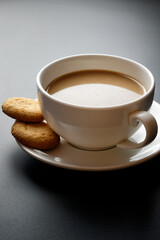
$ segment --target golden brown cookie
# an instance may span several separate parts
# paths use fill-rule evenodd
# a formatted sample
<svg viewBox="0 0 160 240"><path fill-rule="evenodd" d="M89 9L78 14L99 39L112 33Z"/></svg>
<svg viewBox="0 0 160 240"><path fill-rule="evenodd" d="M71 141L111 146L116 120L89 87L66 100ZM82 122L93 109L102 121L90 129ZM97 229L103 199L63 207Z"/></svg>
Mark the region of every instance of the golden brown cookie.
<svg viewBox="0 0 160 240"><path fill-rule="evenodd" d="M38 101L29 98L17 97L7 99L3 104L2 107L3 112L7 114L9 116L15 119L26 122L41 122L43 119L43 115L42 115Z"/></svg>
<svg viewBox="0 0 160 240"><path fill-rule="evenodd" d="M44 150L48 150L54 148L59 144L60 138L49 126L48 124L44 122L38 123L28 123L17 121L13 124L11 131L12 135L23 144L29 147Z"/></svg>

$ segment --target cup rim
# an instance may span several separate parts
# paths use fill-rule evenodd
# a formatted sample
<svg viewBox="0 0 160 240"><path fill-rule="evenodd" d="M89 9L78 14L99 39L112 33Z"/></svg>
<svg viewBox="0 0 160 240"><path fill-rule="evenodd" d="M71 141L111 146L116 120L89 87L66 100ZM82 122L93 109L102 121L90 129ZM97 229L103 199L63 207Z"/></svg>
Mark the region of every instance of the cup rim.
<svg viewBox="0 0 160 240"><path fill-rule="evenodd" d="M41 69L38 73L36 79L37 86L38 88L46 97L55 102L62 105L74 108L88 109L92 110L112 109L120 108L129 106L129 105L137 103L143 99L147 98L151 93L153 90L154 92L155 84L154 77L150 70L142 64L134 60L132 60L128 58L115 55L106 54L90 53L82 53L84 54L79 54L71 55L59 58L55 60L50 62L43 67ZM92 106L78 105L66 102L53 97L53 96L48 93L47 92L42 86L40 80L41 76L45 70L54 64L58 62L63 61L67 59L75 58L80 57L84 57L86 56L98 56L115 58L127 61L137 65L144 69L150 76L151 81L151 85L147 92L143 95L135 100L131 101L130 102L117 105L109 106Z"/></svg>

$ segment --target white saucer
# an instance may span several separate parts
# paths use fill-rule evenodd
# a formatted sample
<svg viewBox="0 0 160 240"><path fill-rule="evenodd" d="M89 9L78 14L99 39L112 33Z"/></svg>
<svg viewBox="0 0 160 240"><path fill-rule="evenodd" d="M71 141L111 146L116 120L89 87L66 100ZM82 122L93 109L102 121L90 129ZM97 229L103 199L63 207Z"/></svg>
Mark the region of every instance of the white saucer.
<svg viewBox="0 0 160 240"><path fill-rule="evenodd" d="M57 148L53 150L49 151L42 151L30 148L25 146L17 141L20 147L26 152L33 157L45 163L58 167L71 169L75 170L98 171L111 170L120 169L133 166L144 162L152 158L160 153L160 131L158 131L158 134L156 138L152 143L147 146L143 148L137 149L123 149L116 147L108 150L98 151L91 151L81 150L74 147L67 143L65 140L61 139L61 142ZM154 116L157 119L158 127L160 130L160 105L154 101L150 111ZM142 126L138 131L132 138L135 141L140 141L143 137L145 133Z"/></svg>

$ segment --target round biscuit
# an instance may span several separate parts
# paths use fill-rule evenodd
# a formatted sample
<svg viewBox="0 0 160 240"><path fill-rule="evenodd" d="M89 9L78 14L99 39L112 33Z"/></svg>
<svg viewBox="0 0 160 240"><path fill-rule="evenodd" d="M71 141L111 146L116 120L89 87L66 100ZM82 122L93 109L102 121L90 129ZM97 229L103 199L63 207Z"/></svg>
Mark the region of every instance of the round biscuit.
<svg viewBox="0 0 160 240"><path fill-rule="evenodd" d="M2 108L3 112L9 116L20 121L29 122L40 122L44 119L40 109L39 102L33 99L21 97L11 97L13 98L9 98L3 103Z"/></svg>
<svg viewBox="0 0 160 240"><path fill-rule="evenodd" d="M50 128L48 124L44 122L38 123L28 123L17 121L13 124L11 131L12 135L23 144L29 147L42 150L47 150L55 148L59 143L60 141L60 137Z"/></svg>

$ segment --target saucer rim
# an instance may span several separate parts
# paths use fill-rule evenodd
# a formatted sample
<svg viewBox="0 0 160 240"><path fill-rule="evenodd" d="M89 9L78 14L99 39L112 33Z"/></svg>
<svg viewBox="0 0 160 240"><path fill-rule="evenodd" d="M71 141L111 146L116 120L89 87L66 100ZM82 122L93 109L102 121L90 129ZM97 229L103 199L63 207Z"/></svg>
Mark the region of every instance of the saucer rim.
<svg viewBox="0 0 160 240"><path fill-rule="evenodd" d="M147 157L140 159L140 160L128 163L119 165L118 164L114 166L113 165L109 166L102 166L98 167L96 166L92 166L86 167L88 166L82 166L78 165L61 163L53 162L49 160L44 160L46 159L39 157L41 156L36 155L28 150L28 147L27 147L22 144L17 140L16 141L22 150L34 158L46 164L56 167L70 170L83 171L97 172L112 171L124 169L136 166L148 161L155 157L159 154L160 154L160 149L152 154L147 156Z"/></svg>

